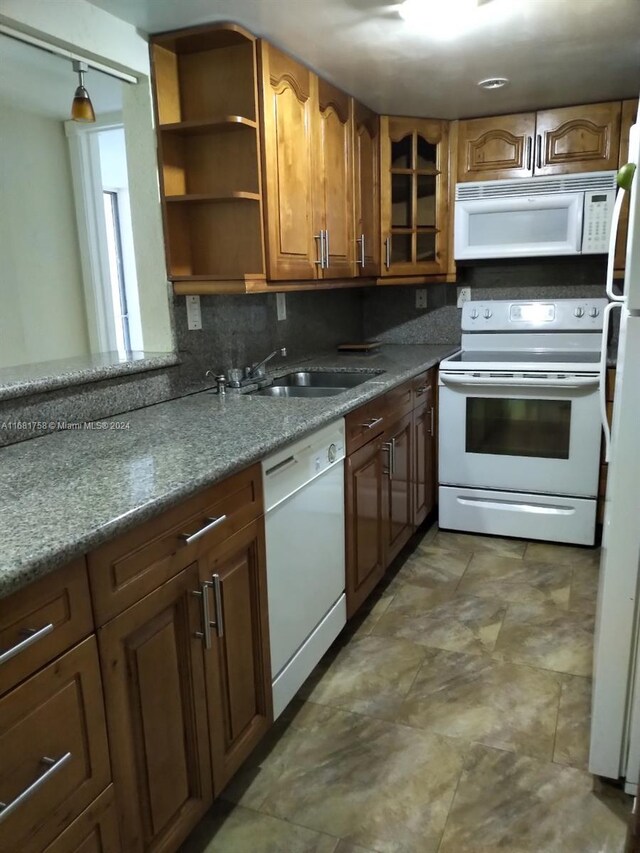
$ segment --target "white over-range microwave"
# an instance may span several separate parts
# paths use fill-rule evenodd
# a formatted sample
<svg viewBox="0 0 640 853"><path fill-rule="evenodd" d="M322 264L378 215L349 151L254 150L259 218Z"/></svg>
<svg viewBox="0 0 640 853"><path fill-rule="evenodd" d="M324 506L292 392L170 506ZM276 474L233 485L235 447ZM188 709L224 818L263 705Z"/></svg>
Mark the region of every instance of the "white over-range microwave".
<svg viewBox="0 0 640 853"><path fill-rule="evenodd" d="M462 183L456 184L455 217L455 260L529 257L607 253L616 188L616 172L611 171L543 178Z"/></svg>

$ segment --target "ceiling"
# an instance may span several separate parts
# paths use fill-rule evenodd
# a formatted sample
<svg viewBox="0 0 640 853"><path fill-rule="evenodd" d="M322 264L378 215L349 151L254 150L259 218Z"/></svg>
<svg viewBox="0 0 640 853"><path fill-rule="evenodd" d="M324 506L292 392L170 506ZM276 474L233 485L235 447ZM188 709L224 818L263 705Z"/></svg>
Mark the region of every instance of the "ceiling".
<svg viewBox="0 0 640 853"><path fill-rule="evenodd" d="M15 39L0 34L0 59L2 71L0 75L0 103L8 103L20 109L46 117L63 121L70 118L71 105L78 78L72 69L71 61ZM85 84L97 114L122 111L122 85L129 85L91 68L85 76Z"/></svg>
<svg viewBox="0 0 640 853"><path fill-rule="evenodd" d="M305 61L322 74L381 113L416 115L448 118L467 117L637 96L640 86L640 0L482 0L477 8L457 14L457 32L445 40L430 27L419 27L400 18L397 5L373 0L91 0L94 4L150 33L220 20L237 21ZM511 85L501 90L481 91L476 85L479 80L497 76L508 77ZM422 0L439 12L466 0Z"/></svg>

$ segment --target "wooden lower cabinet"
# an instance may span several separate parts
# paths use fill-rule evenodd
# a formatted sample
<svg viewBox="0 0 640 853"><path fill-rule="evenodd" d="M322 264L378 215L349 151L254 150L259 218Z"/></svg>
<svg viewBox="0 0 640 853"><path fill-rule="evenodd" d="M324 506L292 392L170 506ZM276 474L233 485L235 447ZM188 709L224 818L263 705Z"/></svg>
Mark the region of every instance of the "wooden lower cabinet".
<svg viewBox="0 0 640 853"><path fill-rule="evenodd" d="M210 805L213 799L210 764L202 637L202 605L198 567L195 563L98 630L114 781L116 787L123 853L174 851Z"/></svg>
<svg viewBox="0 0 640 853"><path fill-rule="evenodd" d="M348 619L355 613L382 577L386 568L384 534L387 506L384 498L388 451L384 451L382 437L378 437L349 455L345 461L346 531L346 573L347 613Z"/></svg>
<svg viewBox="0 0 640 853"><path fill-rule="evenodd" d="M436 501L436 469L435 406L435 387L432 381L425 384L423 395L424 402L415 409L413 415L413 454L415 467L414 472L414 526L420 526L434 508Z"/></svg>
<svg viewBox="0 0 640 853"><path fill-rule="evenodd" d="M44 853L120 853L121 849L114 789L112 784L51 844L47 847Z"/></svg>
<svg viewBox="0 0 640 853"><path fill-rule="evenodd" d="M384 489L384 500L386 504L385 548L387 565L393 560L409 540L413 532L413 522L412 515L414 463L412 454L413 446L413 417L410 413L386 431L384 444L389 458L389 466Z"/></svg>
<svg viewBox="0 0 640 853"><path fill-rule="evenodd" d="M263 521L250 524L200 561L200 580L207 585L206 593L211 595L211 648L205 652L205 660L214 787L217 795L266 733L273 720L266 577L266 564Z"/></svg>

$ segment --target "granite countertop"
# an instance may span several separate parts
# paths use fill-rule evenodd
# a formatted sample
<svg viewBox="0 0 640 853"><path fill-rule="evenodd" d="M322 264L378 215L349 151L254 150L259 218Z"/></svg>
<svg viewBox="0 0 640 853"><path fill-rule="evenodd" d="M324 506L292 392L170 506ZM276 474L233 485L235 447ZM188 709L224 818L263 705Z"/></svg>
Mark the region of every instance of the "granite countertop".
<svg viewBox="0 0 640 853"><path fill-rule="evenodd" d="M2 489L0 521L0 598L231 474L257 462L281 446L333 420L434 365L459 348L454 345L386 346L371 356L329 354L300 364L304 369L327 368L363 371L382 371L355 388L334 397L298 399L260 397L231 392L221 397L205 391L98 422L93 427L59 432L10 446L1 451L0 482ZM294 370L293 364L272 374L276 376Z"/></svg>

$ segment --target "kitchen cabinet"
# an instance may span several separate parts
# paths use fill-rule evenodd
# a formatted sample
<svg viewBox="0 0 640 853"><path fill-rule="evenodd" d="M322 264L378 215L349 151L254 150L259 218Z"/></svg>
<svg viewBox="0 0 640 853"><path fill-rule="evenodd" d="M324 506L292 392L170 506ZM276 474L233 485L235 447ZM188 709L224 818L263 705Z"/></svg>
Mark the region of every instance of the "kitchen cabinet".
<svg viewBox="0 0 640 853"><path fill-rule="evenodd" d="M384 500L386 505L385 543L386 564L391 563L411 537L414 528L412 514L415 464L413 458L413 418L410 412L395 423L385 432L383 445L387 453L387 461L386 478L384 486Z"/></svg>
<svg viewBox="0 0 640 853"><path fill-rule="evenodd" d="M354 175L356 240L357 250L356 254L357 272L359 276L378 276L380 272L380 253L379 162L380 124L378 115L357 101L354 101Z"/></svg>
<svg viewBox="0 0 640 853"><path fill-rule="evenodd" d="M202 623L202 597L206 590L200 585L198 567L194 563L98 630L113 772L115 780L123 848L129 853L140 851L174 851L213 802L202 639L206 627Z"/></svg>
<svg viewBox="0 0 640 853"><path fill-rule="evenodd" d="M622 101L620 145L618 165L619 168L627 163L629 155L629 135L631 127L636 121L638 113L638 99ZM627 234L629 215L629 198L627 194L622 206L615 253L614 268L614 274L618 277L623 277L626 263Z"/></svg>
<svg viewBox="0 0 640 853"><path fill-rule="evenodd" d="M416 407L413 413L413 455L415 468L413 480L414 484L414 509L413 520L416 527L420 525L434 509L436 501L436 465L437 451L436 440L435 395L437 387L437 372L433 369L414 381L414 395Z"/></svg>
<svg viewBox="0 0 640 853"><path fill-rule="evenodd" d="M54 842L45 849L43 853L121 853L122 849L120 843L117 813L115 802L114 788L111 784Z"/></svg>
<svg viewBox="0 0 640 853"><path fill-rule="evenodd" d="M613 170L617 168L620 142L621 102L610 102L527 113L460 121L458 128L458 182L477 181Z"/></svg>
<svg viewBox="0 0 640 853"><path fill-rule="evenodd" d="M442 275L447 273L449 226L448 176L449 168L449 122L437 120L382 116L381 121L380 167L382 276Z"/></svg>
<svg viewBox="0 0 640 853"><path fill-rule="evenodd" d="M263 522L252 523L227 540L222 546L204 555L200 561L200 580L206 596L211 596L210 604L211 624L208 629L210 640L204 655L205 661L214 788L217 795L259 742L272 723L271 675L267 605L266 566Z"/></svg>

